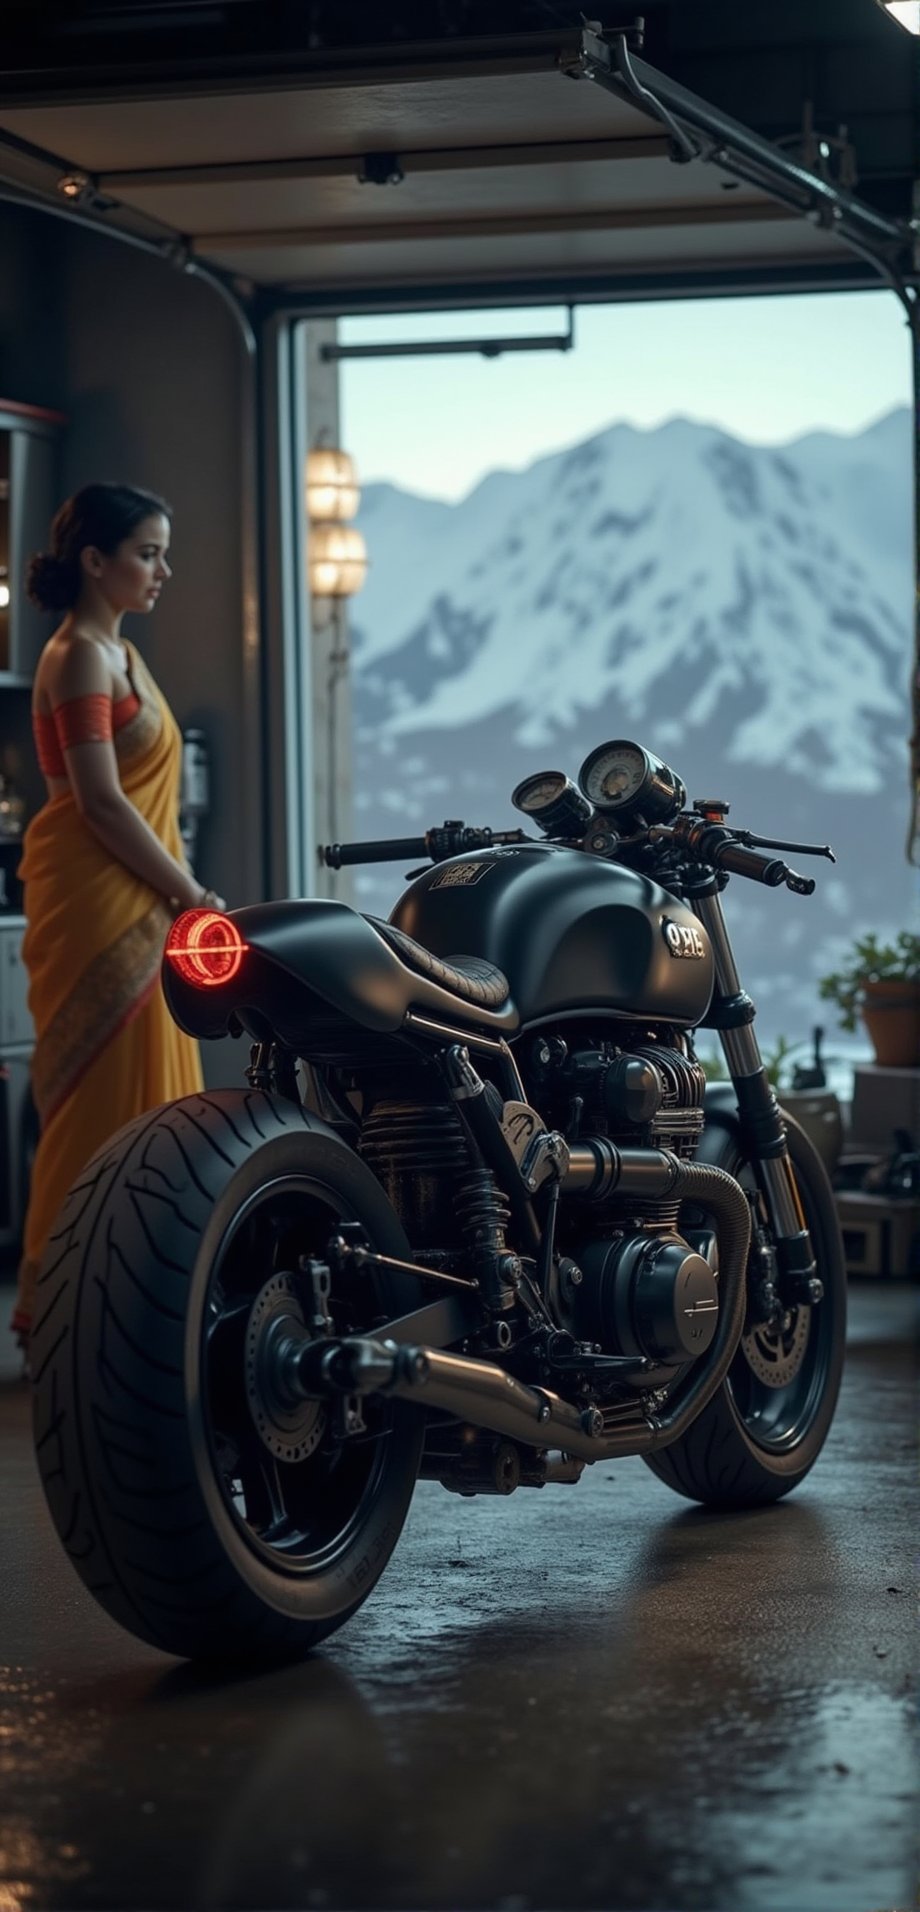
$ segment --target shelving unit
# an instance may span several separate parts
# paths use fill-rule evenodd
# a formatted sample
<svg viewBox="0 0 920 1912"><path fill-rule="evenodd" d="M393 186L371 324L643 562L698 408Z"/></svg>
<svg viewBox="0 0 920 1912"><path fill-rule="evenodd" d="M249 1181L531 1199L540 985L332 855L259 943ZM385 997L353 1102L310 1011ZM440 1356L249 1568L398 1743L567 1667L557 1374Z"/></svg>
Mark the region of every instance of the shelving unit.
<svg viewBox="0 0 920 1912"><path fill-rule="evenodd" d="M52 627L48 616L29 603L22 587L28 555L46 545L49 525L57 500L56 469L57 439L65 418L57 412L0 399L0 688L26 688L30 683L40 650Z"/></svg>
<svg viewBox="0 0 920 1912"><path fill-rule="evenodd" d="M20 953L26 920L20 916L0 916L0 1252L17 1248L20 1239L28 1188L31 1157L37 1138L38 1126L30 1089L29 1065L34 1036L27 1000L27 980Z"/></svg>
<svg viewBox="0 0 920 1912"><path fill-rule="evenodd" d="M837 1188L836 1204L842 1232L848 1275L920 1279L920 1202L916 1197L868 1189L860 1185ZM841 1158L840 1171L844 1178L849 1174L861 1184L866 1170L891 1158L897 1131L909 1137L912 1148L920 1148L920 1069L884 1067L873 1063L856 1067L849 1137Z"/></svg>
<svg viewBox="0 0 920 1912"><path fill-rule="evenodd" d="M29 693L39 653L55 620L29 603L23 587L28 556L47 546L49 525L58 500L57 451L63 416L57 412L0 398L0 768L11 774L30 807L39 799L29 783L32 771ZM0 912L0 1252L18 1252L32 1155L37 1137L37 1120L31 1095L29 1065L35 1036L27 1003L27 979L20 952L26 920L8 907ZM19 894L13 875L20 851L16 839L0 844L7 887L14 898Z"/></svg>

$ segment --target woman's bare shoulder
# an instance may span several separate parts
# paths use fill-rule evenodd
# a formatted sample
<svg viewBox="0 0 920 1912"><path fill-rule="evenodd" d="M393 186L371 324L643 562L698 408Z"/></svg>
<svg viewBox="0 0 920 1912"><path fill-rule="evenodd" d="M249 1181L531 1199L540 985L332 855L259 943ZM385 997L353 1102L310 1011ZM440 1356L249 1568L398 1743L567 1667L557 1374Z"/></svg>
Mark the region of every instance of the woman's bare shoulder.
<svg viewBox="0 0 920 1912"><path fill-rule="evenodd" d="M36 694L52 706L84 696L112 694L113 670L103 649L93 638L77 634L62 636L55 635L47 643L41 655L35 681Z"/></svg>

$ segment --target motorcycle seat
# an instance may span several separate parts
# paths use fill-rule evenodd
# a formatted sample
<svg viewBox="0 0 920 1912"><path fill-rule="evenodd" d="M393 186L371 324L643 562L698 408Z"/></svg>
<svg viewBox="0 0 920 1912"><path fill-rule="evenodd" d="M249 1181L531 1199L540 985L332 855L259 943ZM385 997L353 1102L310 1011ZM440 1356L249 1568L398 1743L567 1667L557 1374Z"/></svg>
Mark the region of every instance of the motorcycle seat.
<svg viewBox="0 0 920 1912"><path fill-rule="evenodd" d="M464 1001L489 1009L500 1009L509 999L511 987L501 969L480 957L459 955L442 958L387 921L369 916L368 920L376 931L385 939L407 965L420 974L426 976Z"/></svg>
<svg viewBox="0 0 920 1912"><path fill-rule="evenodd" d="M163 980L172 1014L181 1027L200 1038L225 1034L232 1015L250 1029L249 1012L266 1015L282 1040L305 1056L322 1020L330 1015L382 1034L397 1034L413 1012L452 1024L455 1020L497 1037L516 1032L521 1020L505 974L479 957L440 958L393 925L365 916L338 899L290 899L248 906L231 914L246 952L238 969L219 987L201 988L187 980L168 961Z"/></svg>

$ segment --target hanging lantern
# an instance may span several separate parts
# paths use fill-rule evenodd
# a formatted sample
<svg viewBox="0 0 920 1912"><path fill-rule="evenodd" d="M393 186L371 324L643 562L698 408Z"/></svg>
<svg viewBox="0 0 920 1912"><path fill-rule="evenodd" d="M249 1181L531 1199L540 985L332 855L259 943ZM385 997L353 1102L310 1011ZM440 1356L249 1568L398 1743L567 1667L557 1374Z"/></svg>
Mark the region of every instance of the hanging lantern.
<svg viewBox="0 0 920 1912"><path fill-rule="evenodd" d="M334 523L311 524L308 541L308 576L310 591L317 597L351 597L362 587L367 569L367 554L363 536L355 528Z"/></svg>
<svg viewBox="0 0 920 1912"><path fill-rule="evenodd" d="M319 446L307 453L305 472L305 507L309 522L343 522L355 517L361 499L354 460L338 448Z"/></svg>

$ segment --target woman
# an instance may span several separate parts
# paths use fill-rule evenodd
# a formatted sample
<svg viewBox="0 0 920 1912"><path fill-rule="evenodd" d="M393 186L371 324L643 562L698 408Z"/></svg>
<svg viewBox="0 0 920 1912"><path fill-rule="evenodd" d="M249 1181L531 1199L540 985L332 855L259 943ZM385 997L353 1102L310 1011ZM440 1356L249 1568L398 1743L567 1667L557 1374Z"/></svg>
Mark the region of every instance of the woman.
<svg viewBox="0 0 920 1912"><path fill-rule="evenodd" d="M32 558L26 587L34 603L65 615L41 654L34 682L32 716L38 758L49 797L26 831L21 871L27 928L23 946L36 1039L31 1080L42 1131L34 1163L13 1327L24 1346L40 1303L36 1288L39 1265L66 1193L90 1157L116 1129L148 1109L203 1087L198 1047L172 1023L158 981L165 935L177 911L201 905L223 907L222 900L199 884L185 863L177 821L182 738L171 712L135 647L120 636L123 613L152 611L169 576L170 509L159 497L127 486L94 483L77 492L57 513L51 529L51 552Z"/></svg>

